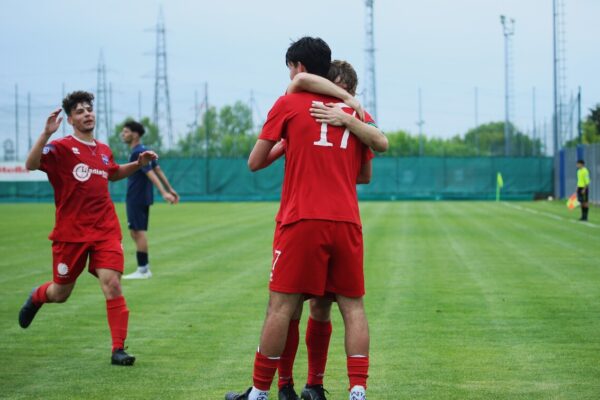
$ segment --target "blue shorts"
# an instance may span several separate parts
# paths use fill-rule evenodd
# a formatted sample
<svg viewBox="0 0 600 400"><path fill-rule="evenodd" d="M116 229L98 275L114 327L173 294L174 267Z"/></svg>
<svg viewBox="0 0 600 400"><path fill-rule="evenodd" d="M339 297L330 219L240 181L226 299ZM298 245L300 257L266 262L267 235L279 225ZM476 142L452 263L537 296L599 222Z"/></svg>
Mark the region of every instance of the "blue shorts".
<svg viewBox="0 0 600 400"><path fill-rule="evenodd" d="M133 204L127 203L126 208L128 225L128 229L138 231L147 231L148 225L149 215L149 211L150 207L147 205Z"/></svg>

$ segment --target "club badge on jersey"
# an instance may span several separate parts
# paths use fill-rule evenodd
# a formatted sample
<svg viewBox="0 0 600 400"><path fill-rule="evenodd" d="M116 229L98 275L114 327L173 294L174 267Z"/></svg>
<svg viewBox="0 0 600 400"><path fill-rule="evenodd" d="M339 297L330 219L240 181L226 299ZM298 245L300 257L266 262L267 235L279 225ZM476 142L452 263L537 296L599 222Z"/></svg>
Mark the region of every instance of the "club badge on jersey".
<svg viewBox="0 0 600 400"><path fill-rule="evenodd" d="M109 164L109 159L107 155L103 154L102 153L101 157L104 164L107 165Z"/></svg>

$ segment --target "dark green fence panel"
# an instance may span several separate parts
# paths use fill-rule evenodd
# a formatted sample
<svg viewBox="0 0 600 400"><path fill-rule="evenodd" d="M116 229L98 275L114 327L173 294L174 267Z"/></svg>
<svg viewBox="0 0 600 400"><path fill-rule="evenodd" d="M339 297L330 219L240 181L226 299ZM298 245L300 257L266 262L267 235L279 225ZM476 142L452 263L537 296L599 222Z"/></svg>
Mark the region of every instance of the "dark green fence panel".
<svg viewBox="0 0 600 400"><path fill-rule="evenodd" d="M373 175L371 184L358 186L359 199L389 200L406 199L494 199L496 191L496 178L498 171L503 175L502 199L521 200L540 198L553 193L553 161L550 157L522 158L480 157L448 158L444 157L410 157L398 158L378 157L373 160ZM283 177L284 160L279 160L270 167L255 173L248 171L246 159L230 158L203 159L199 158L160 159L160 165L184 201L232 201L255 200L277 200L280 194ZM48 182L0 182L0 201L53 201L53 192ZM125 200L126 180L110 184L111 195L116 202Z"/></svg>

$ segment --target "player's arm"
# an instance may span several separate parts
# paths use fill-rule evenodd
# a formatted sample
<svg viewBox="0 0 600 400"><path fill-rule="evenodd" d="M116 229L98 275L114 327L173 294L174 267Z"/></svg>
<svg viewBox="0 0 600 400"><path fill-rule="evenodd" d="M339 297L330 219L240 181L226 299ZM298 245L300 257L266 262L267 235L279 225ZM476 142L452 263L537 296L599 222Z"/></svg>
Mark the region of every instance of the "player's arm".
<svg viewBox="0 0 600 400"><path fill-rule="evenodd" d="M250 170L254 172L261 169L265 168L278 158L284 153L285 149L284 145L282 141L278 142L262 139L258 139L248 159L248 166Z"/></svg>
<svg viewBox="0 0 600 400"><path fill-rule="evenodd" d="M345 90L327 79L317 75L302 72L295 75L287 89L287 93L294 93L304 91L321 94L341 99L348 106L356 110L361 120L365 120L364 111L359 101Z"/></svg>
<svg viewBox="0 0 600 400"><path fill-rule="evenodd" d="M41 158L44 147L50 138L58 129L63 119L62 117L58 117L62 109L59 108L52 112L47 119L44 130L34 144L29 153L25 165L28 170L34 170L39 169L41 162Z"/></svg>
<svg viewBox="0 0 600 400"><path fill-rule="evenodd" d="M360 140L365 145L378 152L385 152L388 148L388 140L381 130L372 124L366 123L343 111L340 107L332 103L326 104L313 102L312 106L310 109L311 116L315 118L318 123L326 123L335 126L344 126Z"/></svg>
<svg viewBox="0 0 600 400"><path fill-rule="evenodd" d="M140 153L137 160L126 164L119 165L115 172L109 175L109 180L114 181L126 178L141 168L147 165L152 161L158 159L157 154L153 151L145 151Z"/></svg>
<svg viewBox="0 0 600 400"><path fill-rule="evenodd" d="M359 184L369 184L372 176L372 162L370 159L369 161L362 165L358 176L357 177L356 183Z"/></svg>
<svg viewBox="0 0 600 400"><path fill-rule="evenodd" d="M149 179L159 191L165 201L171 204L176 204L179 200L179 196L173 189L169 183L166 177L158 165L154 169L150 169L146 174Z"/></svg>

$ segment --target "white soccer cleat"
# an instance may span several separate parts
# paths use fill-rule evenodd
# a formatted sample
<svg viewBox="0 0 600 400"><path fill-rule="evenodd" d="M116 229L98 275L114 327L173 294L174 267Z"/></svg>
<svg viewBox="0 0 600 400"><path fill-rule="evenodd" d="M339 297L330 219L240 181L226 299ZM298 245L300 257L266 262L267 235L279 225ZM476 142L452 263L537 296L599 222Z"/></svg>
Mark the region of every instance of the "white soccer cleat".
<svg viewBox="0 0 600 400"><path fill-rule="evenodd" d="M356 385L351 389L349 397L350 400L366 400L366 392L364 387L362 386Z"/></svg>
<svg viewBox="0 0 600 400"><path fill-rule="evenodd" d="M130 274L126 275L123 276L123 279L148 279L152 277L152 274L150 270L145 271L147 272L142 272L138 270L136 270L136 271Z"/></svg>

